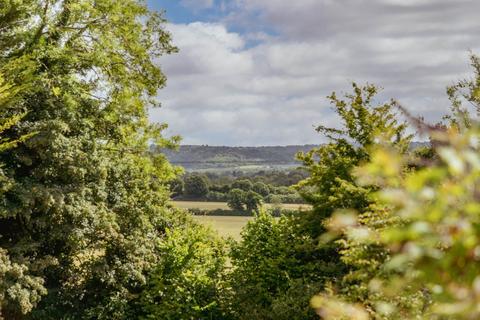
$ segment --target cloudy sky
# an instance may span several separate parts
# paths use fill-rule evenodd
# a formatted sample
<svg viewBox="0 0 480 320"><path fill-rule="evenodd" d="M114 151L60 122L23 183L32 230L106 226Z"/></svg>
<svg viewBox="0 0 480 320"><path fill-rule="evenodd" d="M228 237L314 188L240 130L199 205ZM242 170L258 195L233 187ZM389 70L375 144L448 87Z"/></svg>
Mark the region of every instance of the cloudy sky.
<svg viewBox="0 0 480 320"><path fill-rule="evenodd" d="M151 120L170 124L168 134L181 134L184 144L235 145L276 145L320 143L324 141L314 130L315 125L338 125L338 121L325 98L331 91L344 92L349 90L351 82L379 84L384 89L378 101L396 98L412 112L431 120L438 120L449 107L444 88L456 80L471 76L468 61L469 51L480 53L480 0L179 0L147 0L152 10L165 9L174 42L180 49L180 53L162 58L160 63L168 78L168 86L159 94L163 107L151 111Z"/></svg>

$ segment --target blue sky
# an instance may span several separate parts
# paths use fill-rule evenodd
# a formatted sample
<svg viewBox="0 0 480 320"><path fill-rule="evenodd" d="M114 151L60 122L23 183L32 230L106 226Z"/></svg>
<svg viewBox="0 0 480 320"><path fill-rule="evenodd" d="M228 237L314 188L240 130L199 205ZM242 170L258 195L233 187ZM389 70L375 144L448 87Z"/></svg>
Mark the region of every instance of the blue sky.
<svg viewBox="0 0 480 320"><path fill-rule="evenodd" d="M469 50L480 53L480 2L476 0L334 0L298 0L291 2L280 0L147 0L151 10L165 10L169 22L167 27L181 53L161 58L159 62L168 79L167 87L158 94L163 108L151 110L151 121L169 123L168 134L180 134L188 144L233 145L275 145L320 143L324 141L313 129L318 125L340 126L339 120L333 113L325 97L332 91L348 91L352 81L376 83L385 89L378 99L380 103L390 98L396 98L409 110L432 121L438 120L449 109L444 87L471 74L468 63Z"/></svg>

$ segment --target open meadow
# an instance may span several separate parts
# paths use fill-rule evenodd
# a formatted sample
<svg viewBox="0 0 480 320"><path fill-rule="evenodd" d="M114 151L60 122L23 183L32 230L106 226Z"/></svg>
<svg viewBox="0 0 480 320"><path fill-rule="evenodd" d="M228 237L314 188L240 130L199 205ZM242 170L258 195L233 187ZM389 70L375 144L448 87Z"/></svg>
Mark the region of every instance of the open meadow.
<svg viewBox="0 0 480 320"><path fill-rule="evenodd" d="M252 220L254 217L236 216L198 216L193 216L195 220L205 225L210 226L213 230L217 231L219 235L225 238L231 237L236 240L241 240L241 231L248 221Z"/></svg>
<svg viewBox="0 0 480 320"><path fill-rule="evenodd" d="M253 217L249 216L224 216L194 215L194 219L204 224L209 226L214 230L215 230L223 237L231 237L239 241L241 238L240 234L242 229ZM185 209L198 209L210 211L217 210L230 210L226 202L214 202L192 201L172 201L177 207ZM308 210L311 206L304 204L279 204L278 206L283 209L292 210ZM269 208L275 206L272 204L264 204L265 207Z"/></svg>
<svg viewBox="0 0 480 320"><path fill-rule="evenodd" d="M218 202L196 201L172 201L176 206L183 209L194 209L211 210L215 210L219 209L224 210L230 210L226 202ZM278 204L281 209L292 210L307 210L311 208L311 206L306 204ZM268 208L274 207L278 205L276 205L267 203L263 205Z"/></svg>

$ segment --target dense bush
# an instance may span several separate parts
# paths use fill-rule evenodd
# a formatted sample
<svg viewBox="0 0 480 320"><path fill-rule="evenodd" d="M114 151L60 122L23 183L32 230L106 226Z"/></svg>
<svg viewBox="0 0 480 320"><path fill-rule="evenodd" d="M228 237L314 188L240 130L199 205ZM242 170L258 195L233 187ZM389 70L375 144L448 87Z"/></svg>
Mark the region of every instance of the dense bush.
<svg viewBox="0 0 480 320"><path fill-rule="evenodd" d="M207 194L206 199L206 200L214 202L221 202L228 201L228 195L225 194L225 193L213 191L211 191Z"/></svg>

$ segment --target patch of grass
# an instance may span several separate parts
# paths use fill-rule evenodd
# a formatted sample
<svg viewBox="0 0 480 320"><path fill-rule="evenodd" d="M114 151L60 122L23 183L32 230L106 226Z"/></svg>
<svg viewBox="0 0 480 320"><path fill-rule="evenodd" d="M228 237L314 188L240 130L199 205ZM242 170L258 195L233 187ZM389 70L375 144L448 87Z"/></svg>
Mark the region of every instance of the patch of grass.
<svg viewBox="0 0 480 320"><path fill-rule="evenodd" d="M241 240L241 231L248 221L252 220L254 217L238 216L202 216L194 216L194 219L199 222L210 227L218 232L220 236L225 237L231 237L236 240Z"/></svg>
<svg viewBox="0 0 480 320"><path fill-rule="evenodd" d="M214 202L192 201L173 201L173 204L180 208L186 209L190 209L211 210L209 211L216 210L232 210L228 206L226 202ZM306 204L263 204L268 208L272 208L279 207L280 209L291 210L307 210L311 209L311 206Z"/></svg>

